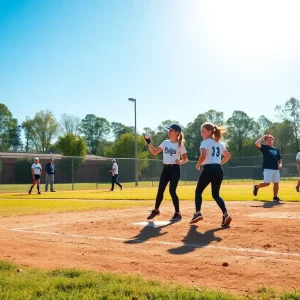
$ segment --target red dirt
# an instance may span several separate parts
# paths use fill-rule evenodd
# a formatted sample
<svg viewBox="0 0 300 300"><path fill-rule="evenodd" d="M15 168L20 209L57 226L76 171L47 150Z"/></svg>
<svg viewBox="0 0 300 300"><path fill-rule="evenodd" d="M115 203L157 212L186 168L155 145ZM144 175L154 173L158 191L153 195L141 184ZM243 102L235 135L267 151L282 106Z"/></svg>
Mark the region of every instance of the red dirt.
<svg viewBox="0 0 300 300"><path fill-rule="evenodd" d="M236 294L244 294L255 290L261 286L270 287L280 290L288 290L300 287L300 203L285 203L273 206L272 203L254 202L226 202L233 219L231 228L224 229L220 228L221 214L215 202L205 202L203 206L204 220L192 226L188 225L193 212L193 203L185 201L182 204L183 222L157 228L133 225L133 223L145 221L148 211L143 208L136 208L113 211L103 211L64 213L2 218L0 241L0 259L13 261L24 266L31 266L43 268L70 267L108 271L125 274L140 274L144 277L153 279L224 290ZM169 203L163 203L161 215L155 220L169 220L173 211ZM293 218L273 218L276 212L292 213ZM257 217L252 214L263 213L267 216L272 211L272 218ZM29 227L17 232L10 229Z"/></svg>

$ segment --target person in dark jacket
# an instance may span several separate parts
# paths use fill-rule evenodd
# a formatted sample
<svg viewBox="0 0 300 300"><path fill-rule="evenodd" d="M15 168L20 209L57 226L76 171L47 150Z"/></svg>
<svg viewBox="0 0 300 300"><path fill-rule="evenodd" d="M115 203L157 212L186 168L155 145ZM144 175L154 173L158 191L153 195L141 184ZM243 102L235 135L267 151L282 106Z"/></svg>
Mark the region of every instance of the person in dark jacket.
<svg viewBox="0 0 300 300"><path fill-rule="evenodd" d="M50 190L51 192L55 192L53 185L54 185L54 179L56 171L55 167L54 160L53 158L50 158L50 160L46 165L46 179L45 190L47 193L49 184L50 184Z"/></svg>

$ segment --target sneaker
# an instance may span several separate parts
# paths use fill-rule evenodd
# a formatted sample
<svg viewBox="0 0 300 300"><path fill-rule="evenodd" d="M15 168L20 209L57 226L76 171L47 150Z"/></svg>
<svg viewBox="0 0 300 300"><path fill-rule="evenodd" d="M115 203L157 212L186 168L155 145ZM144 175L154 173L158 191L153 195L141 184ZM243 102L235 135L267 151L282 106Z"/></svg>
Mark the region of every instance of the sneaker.
<svg viewBox="0 0 300 300"><path fill-rule="evenodd" d="M296 191L299 192L299 186L296 186Z"/></svg>
<svg viewBox="0 0 300 300"><path fill-rule="evenodd" d="M257 185L254 185L253 191L253 195L256 196L257 196L258 192L258 188Z"/></svg>
<svg viewBox="0 0 300 300"><path fill-rule="evenodd" d="M222 222L221 226L229 226L232 220L231 216L226 212L223 216Z"/></svg>
<svg viewBox="0 0 300 300"><path fill-rule="evenodd" d="M151 214L146 218L149 220L150 220L159 215L160 215L160 214L159 210L152 210Z"/></svg>
<svg viewBox="0 0 300 300"><path fill-rule="evenodd" d="M203 217L201 213L195 213L191 221L190 220L190 224L193 224L198 222L204 219L203 218Z"/></svg>
<svg viewBox="0 0 300 300"><path fill-rule="evenodd" d="M273 202L277 202L282 201L279 197L274 197L273 200Z"/></svg>
<svg viewBox="0 0 300 300"><path fill-rule="evenodd" d="M178 222L182 220L182 217L180 213L176 212L171 219L170 222Z"/></svg>

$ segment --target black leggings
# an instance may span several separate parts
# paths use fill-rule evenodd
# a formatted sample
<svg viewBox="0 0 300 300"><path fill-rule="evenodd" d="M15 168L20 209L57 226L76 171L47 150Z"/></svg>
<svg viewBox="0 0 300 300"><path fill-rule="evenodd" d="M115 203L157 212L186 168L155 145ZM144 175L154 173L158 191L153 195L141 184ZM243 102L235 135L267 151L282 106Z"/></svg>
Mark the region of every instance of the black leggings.
<svg viewBox="0 0 300 300"><path fill-rule="evenodd" d="M162 173L161 173L159 185L157 194L156 199L155 209L158 210L163 199L164 193L167 185L170 181L169 190L172 199L175 210L175 212L179 212L179 199L176 193L176 191L180 177L181 173L181 169L179 165L164 165Z"/></svg>
<svg viewBox="0 0 300 300"><path fill-rule="evenodd" d="M208 165L204 165L204 168L199 178L195 193L195 197L196 211L201 211L202 201L202 194L206 187L211 183L211 186L212 196L224 214L227 211L224 200L220 197L219 193L221 185L223 178L223 170L220 164L206 164Z"/></svg>
<svg viewBox="0 0 300 300"><path fill-rule="evenodd" d="M122 187L122 185L118 182L117 177L118 179L118 174L116 174L112 176L112 185L111 190L114 190L114 184L117 184L121 189Z"/></svg>

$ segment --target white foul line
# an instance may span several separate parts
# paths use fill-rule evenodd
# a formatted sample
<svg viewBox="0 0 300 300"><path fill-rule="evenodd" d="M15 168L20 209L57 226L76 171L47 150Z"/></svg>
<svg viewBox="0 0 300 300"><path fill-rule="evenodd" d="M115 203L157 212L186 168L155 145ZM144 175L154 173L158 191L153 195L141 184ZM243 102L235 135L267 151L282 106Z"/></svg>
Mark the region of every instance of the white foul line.
<svg viewBox="0 0 300 300"><path fill-rule="evenodd" d="M137 239L132 240L123 238L115 237L93 236L76 234L60 233L53 232L33 231L18 229L12 229L10 230L15 231L29 233L34 234L49 235L69 237L84 238L93 239L106 240L126 242L134 244L142 243L151 244L166 245L183 247L200 248L207 248L221 250L225 250L241 252L258 253L269 255L278 255L287 256L300 257L300 253L296 253L292 252L291 253L285 252L279 252L266 250L238 247L219 246L200 244L178 243L163 241L152 241Z"/></svg>

